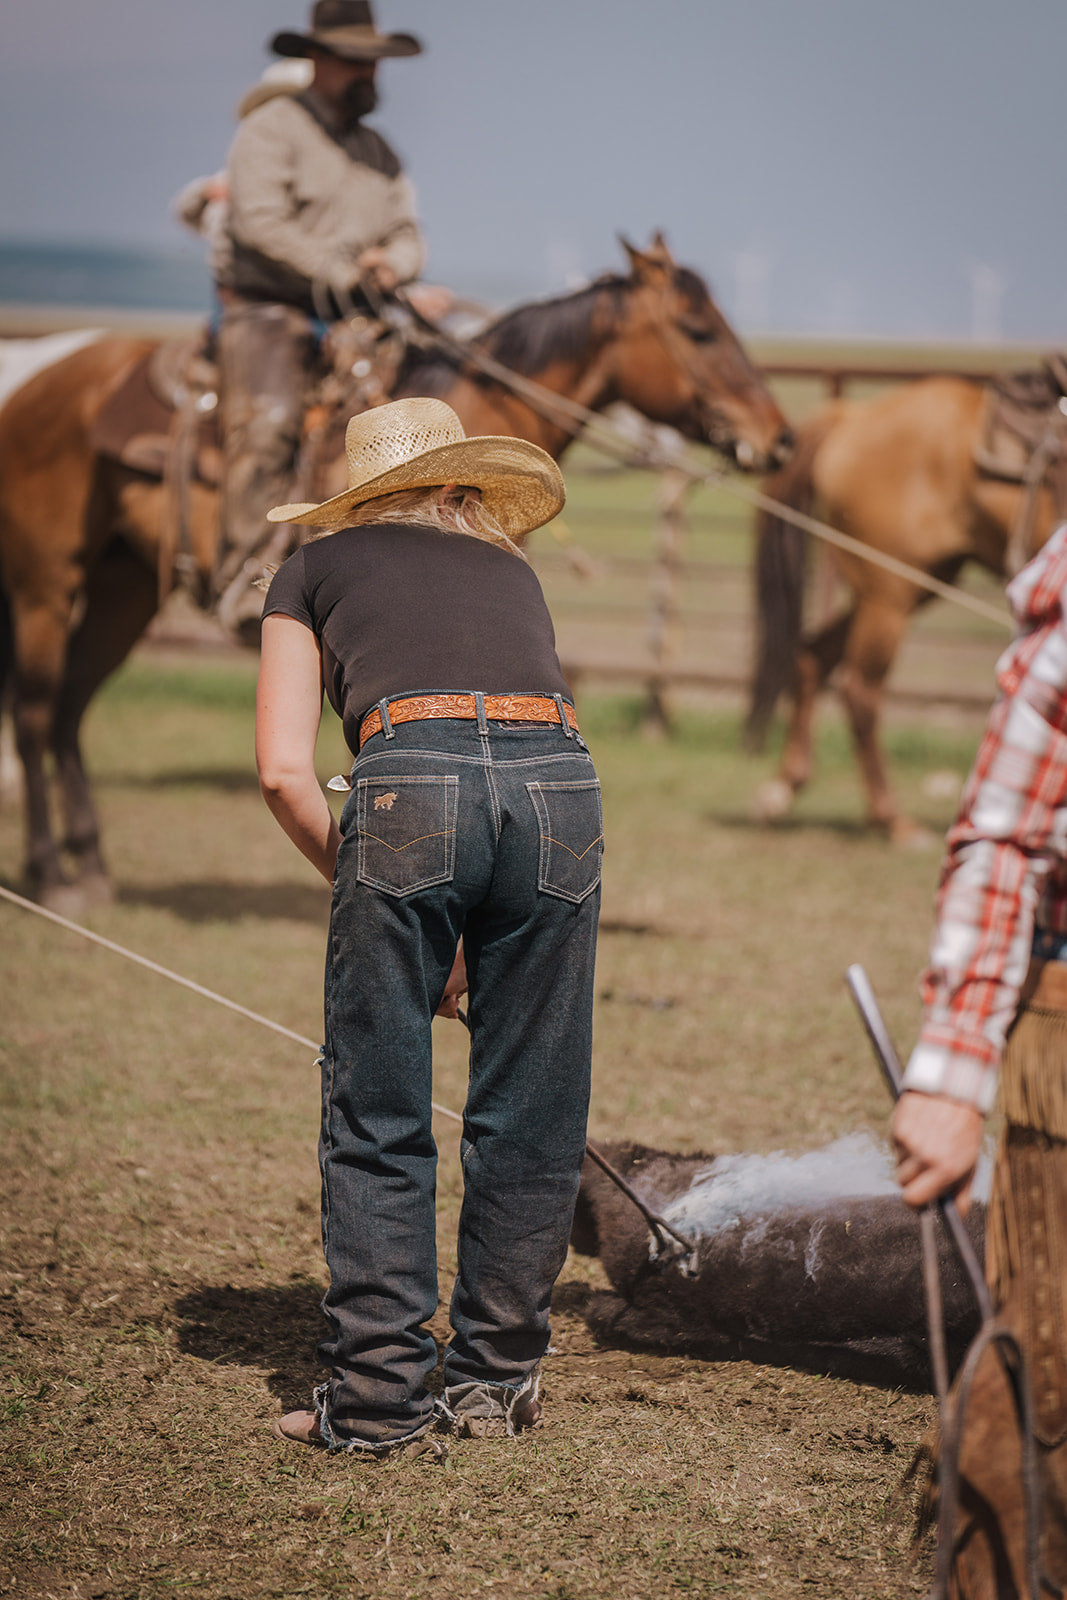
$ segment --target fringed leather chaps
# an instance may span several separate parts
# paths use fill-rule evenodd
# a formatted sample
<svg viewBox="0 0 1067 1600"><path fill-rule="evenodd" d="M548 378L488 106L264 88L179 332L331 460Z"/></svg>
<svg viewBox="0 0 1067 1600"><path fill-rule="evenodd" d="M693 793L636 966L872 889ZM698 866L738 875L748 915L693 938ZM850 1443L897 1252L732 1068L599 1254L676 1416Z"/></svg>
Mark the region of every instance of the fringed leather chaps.
<svg viewBox="0 0 1067 1600"><path fill-rule="evenodd" d="M1034 1405L1042 1515L1042 1571L1061 1585L1067 1584L1067 1244L1067 963L1047 963L1031 972L1005 1054L1001 1086L1006 1125L998 1153L987 1220L986 1271L998 1317L1019 1340L1026 1354ZM960 1451L960 1519L951 1593L958 1600L1012 1600L1025 1594L1025 1512L1019 1427L1014 1401L999 1358L991 1348L980 1363L970 1397Z"/></svg>

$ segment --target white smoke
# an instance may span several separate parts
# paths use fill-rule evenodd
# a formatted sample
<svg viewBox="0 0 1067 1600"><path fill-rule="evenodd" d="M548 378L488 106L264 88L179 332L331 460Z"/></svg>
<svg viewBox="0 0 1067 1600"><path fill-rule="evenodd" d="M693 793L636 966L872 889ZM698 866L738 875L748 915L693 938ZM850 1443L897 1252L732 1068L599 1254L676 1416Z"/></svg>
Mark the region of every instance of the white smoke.
<svg viewBox="0 0 1067 1600"><path fill-rule="evenodd" d="M816 1211L830 1201L899 1195L890 1147L864 1131L844 1136L828 1146L805 1154L734 1155L717 1158L713 1166L696 1173L689 1189L664 1209L665 1219L682 1233L708 1237L781 1211ZM991 1161L988 1152L980 1159L974 1194L979 1200L988 1198ZM766 1229L746 1227L745 1248L749 1248Z"/></svg>

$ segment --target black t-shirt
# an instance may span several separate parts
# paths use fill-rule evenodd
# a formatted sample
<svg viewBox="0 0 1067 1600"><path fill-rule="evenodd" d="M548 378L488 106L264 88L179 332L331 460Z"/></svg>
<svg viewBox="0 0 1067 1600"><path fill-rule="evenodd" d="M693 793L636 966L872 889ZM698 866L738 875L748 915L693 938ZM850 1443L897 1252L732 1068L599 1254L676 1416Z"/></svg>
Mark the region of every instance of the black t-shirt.
<svg viewBox="0 0 1067 1600"><path fill-rule="evenodd" d="M278 570L268 592L263 615L283 614L310 627L321 645L324 685L331 704L342 718L346 740L353 753L358 750L358 727L365 713L385 696L454 692L569 694L556 654L553 627L538 579L527 563L506 550L474 537L405 524L381 524L343 530L300 547Z"/></svg>

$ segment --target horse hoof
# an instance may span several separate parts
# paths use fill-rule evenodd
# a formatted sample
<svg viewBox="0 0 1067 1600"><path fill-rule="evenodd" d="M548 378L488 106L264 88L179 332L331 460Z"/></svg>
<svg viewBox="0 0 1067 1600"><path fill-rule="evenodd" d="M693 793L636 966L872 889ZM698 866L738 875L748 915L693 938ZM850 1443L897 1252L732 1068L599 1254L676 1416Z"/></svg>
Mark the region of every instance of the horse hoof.
<svg viewBox="0 0 1067 1600"><path fill-rule="evenodd" d="M766 823L779 820L787 815L793 803L794 791L784 779L772 779L761 784L754 794L750 812L752 820L759 823Z"/></svg>
<svg viewBox="0 0 1067 1600"><path fill-rule="evenodd" d="M39 889L34 898L46 910L70 920L76 920L89 908L81 883L62 883Z"/></svg>
<svg viewBox="0 0 1067 1600"><path fill-rule="evenodd" d="M104 873L92 873L81 877L73 887L80 891L84 909L112 904L114 900L114 892L112 884Z"/></svg>
<svg viewBox="0 0 1067 1600"><path fill-rule="evenodd" d="M22 765L18 759L13 746L6 738L6 724L4 730L0 735L0 804L22 805L24 792L24 781Z"/></svg>

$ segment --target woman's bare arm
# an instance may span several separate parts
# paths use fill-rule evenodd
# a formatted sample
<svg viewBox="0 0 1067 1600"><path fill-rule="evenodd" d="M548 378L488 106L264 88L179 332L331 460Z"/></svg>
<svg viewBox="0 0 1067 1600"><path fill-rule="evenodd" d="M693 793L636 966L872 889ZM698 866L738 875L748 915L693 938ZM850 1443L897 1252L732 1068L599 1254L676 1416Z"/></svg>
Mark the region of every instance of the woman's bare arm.
<svg viewBox="0 0 1067 1600"><path fill-rule="evenodd" d="M328 882L332 883L341 834L314 771L314 754L322 707L321 658L316 637L303 623L281 615L271 615L262 622L261 657L257 689L256 756L260 785L265 801L284 831Z"/></svg>

